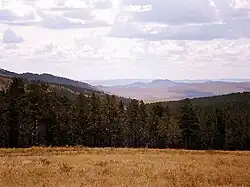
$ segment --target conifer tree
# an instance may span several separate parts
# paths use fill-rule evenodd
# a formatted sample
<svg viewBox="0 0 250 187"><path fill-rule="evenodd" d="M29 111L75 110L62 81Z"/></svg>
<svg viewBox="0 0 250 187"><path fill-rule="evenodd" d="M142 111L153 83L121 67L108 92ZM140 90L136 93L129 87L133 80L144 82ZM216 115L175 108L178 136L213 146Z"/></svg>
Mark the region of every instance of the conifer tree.
<svg viewBox="0 0 250 187"><path fill-rule="evenodd" d="M186 149L193 149L197 148L197 146L196 144L198 140L199 128L196 115L193 109L192 103L191 103L190 99L185 99L183 102L183 104L180 109L180 115L179 122L180 134L181 132L183 142Z"/></svg>
<svg viewBox="0 0 250 187"><path fill-rule="evenodd" d="M79 95L76 101L76 111L75 128L74 133L76 137L75 137L77 144L80 144L87 145L87 136L89 125L89 107L90 99L83 94L79 94Z"/></svg>
<svg viewBox="0 0 250 187"><path fill-rule="evenodd" d="M101 112L101 103L100 98L93 93L91 97L89 113L89 126L87 130L88 136L88 144L89 146L98 147L102 146L102 138L101 125L102 121Z"/></svg>
<svg viewBox="0 0 250 187"><path fill-rule="evenodd" d="M1 92L0 93L0 130L1 128L0 135L0 146L1 148L8 147L9 143L8 145L9 139L9 129L6 123L7 111L7 96L5 92L3 91Z"/></svg>
<svg viewBox="0 0 250 187"><path fill-rule="evenodd" d="M20 118L22 111L23 113L23 108L21 108L20 103L20 102L23 98L25 92L24 85L23 81L22 80L18 78L14 78L8 90L7 91L8 104L7 108L7 124L9 128L9 146L12 147L19 147L19 143L20 127L23 124L20 124L20 122L21 118Z"/></svg>

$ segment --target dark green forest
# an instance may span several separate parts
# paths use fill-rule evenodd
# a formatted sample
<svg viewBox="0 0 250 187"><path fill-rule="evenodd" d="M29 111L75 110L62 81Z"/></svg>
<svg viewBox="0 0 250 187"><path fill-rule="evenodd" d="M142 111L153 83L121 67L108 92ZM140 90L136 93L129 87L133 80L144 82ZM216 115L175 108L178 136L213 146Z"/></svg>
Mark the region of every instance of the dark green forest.
<svg viewBox="0 0 250 187"><path fill-rule="evenodd" d="M18 78L14 78L8 88L0 92L0 147L5 148L39 146L73 146L78 145L90 147L128 147L137 148L141 147L158 148L212 149L221 150L250 150L250 93L239 93L200 99L187 99L175 102L166 102L146 104L142 101L138 101L133 99L128 100L109 95L99 95L95 93L91 95L77 94L68 95L54 90L47 84L39 82L33 82L25 83L23 79Z"/></svg>

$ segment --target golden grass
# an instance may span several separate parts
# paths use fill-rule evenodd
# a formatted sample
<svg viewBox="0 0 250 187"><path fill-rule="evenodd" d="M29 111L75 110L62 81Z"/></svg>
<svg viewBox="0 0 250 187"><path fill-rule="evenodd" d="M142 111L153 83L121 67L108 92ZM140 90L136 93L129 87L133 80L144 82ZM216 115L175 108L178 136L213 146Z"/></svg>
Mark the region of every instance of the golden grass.
<svg viewBox="0 0 250 187"><path fill-rule="evenodd" d="M162 150L138 149L115 149L111 148L103 149L96 149L76 147L70 148L41 148L35 147L28 149L0 149L0 186L13 187L20 187L25 186L29 187L38 186L64 187L99 186L146 186L150 187L159 186L229 186L250 186L250 152L231 152L209 151Z"/></svg>

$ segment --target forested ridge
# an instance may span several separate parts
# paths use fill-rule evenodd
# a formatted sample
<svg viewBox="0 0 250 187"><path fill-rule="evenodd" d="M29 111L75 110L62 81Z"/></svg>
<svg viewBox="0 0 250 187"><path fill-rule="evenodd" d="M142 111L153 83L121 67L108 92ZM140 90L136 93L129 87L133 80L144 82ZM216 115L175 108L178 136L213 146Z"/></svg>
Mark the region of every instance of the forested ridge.
<svg viewBox="0 0 250 187"><path fill-rule="evenodd" d="M210 149L233 150L250 150L250 93L240 93L208 98L196 99L191 100L187 99L176 102L166 102L146 104L142 101L121 99L115 96L107 95L100 95L93 93L90 97L83 94L75 94L69 95L62 92L59 93L51 88L48 84L35 82L24 83L23 79L17 78L13 78L12 82L8 88L0 92L0 147L19 147L42 146L70 146L79 145L91 147L138 147L161 148Z"/></svg>
<svg viewBox="0 0 250 187"><path fill-rule="evenodd" d="M19 74L14 72L12 72L2 69L0 69L0 82L2 77L2 79L15 78L20 78L24 80L25 82L29 81L44 82L58 86L63 86L63 87L71 90L77 92L83 92L87 94L94 92L97 94L101 94L104 92L98 89L98 88L86 83L69 79L67 78L56 76L49 74L43 74L27 73L23 73ZM1 85L1 81L0 83Z"/></svg>

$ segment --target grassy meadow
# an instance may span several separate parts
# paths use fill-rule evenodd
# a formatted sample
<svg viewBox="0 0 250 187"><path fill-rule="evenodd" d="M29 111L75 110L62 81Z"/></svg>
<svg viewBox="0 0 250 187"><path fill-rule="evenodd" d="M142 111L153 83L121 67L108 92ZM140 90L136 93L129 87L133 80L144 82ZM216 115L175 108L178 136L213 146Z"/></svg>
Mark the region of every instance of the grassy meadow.
<svg viewBox="0 0 250 187"><path fill-rule="evenodd" d="M0 187L23 187L21 186L33 187L37 186L44 187L59 187L104 186L139 186L143 187L166 186L200 186L204 187L209 186L250 186L250 152L198 151L172 150L128 149L118 149L108 148L104 149L98 148L83 148L79 147L67 148L44 148L34 147L27 149L0 149Z"/></svg>

